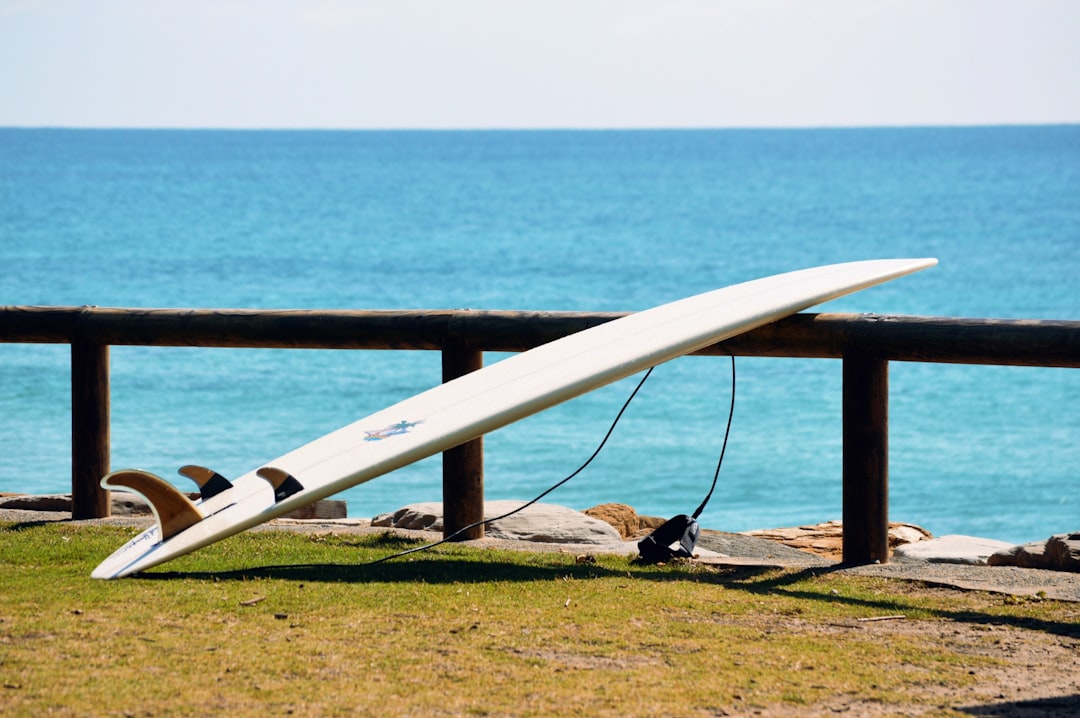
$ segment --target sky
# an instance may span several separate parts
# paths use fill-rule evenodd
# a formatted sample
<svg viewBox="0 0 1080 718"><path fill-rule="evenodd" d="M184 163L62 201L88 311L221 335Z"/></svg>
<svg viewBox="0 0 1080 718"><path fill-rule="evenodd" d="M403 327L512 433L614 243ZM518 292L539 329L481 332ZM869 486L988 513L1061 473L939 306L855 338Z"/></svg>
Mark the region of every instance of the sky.
<svg viewBox="0 0 1080 718"><path fill-rule="evenodd" d="M0 126L389 129L794 127L1080 123L1080 0L0 0Z"/></svg>

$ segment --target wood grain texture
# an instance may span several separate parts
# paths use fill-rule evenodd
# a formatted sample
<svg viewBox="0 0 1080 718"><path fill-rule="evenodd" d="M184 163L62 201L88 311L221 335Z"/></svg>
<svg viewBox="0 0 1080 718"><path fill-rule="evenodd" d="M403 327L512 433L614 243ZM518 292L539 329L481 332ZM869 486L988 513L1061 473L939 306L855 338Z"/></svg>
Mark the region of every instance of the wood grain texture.
<svg viewBox="0 0 1080 718"><path fill-rule="evenodd" d="M158 520L162 538L168 539L202 520L202 515L191 501L168 482L148 472L130 469L113 472L102 479L102 484L109 487L130 489L143 496L151 505Z"/></svg>
<svg viewBox="0 0 1080 718"><path fill-rule="evenodd" d="M570 334L628 315L624 313L442 310L379 311L339 310L211 310L0 306L0 343L70 343L75 336L100 344L115 345L294 348L438 350L452 343L484 351L524 351ZM840 358L848 347L896 361L1063 367L1080 367L1080 321L930 317L863 314L819 314L803 313L768 324L703 350L698 354L818 358Z"/></svg>

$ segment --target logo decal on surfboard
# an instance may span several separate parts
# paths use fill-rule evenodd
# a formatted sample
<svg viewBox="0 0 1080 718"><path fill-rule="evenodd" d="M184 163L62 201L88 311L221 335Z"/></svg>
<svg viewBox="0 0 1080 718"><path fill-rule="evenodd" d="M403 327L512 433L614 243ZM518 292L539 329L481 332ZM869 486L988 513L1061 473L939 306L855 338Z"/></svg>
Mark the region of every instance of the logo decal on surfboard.
<svg viewBox="0 0 1080 718"><path fill-rule="evenodd" d="M423 422L422 420L414 422L402 421L379 430L369 431L364 431L367 435L363 441L376 441L408 433L410 429Z"/></svg>

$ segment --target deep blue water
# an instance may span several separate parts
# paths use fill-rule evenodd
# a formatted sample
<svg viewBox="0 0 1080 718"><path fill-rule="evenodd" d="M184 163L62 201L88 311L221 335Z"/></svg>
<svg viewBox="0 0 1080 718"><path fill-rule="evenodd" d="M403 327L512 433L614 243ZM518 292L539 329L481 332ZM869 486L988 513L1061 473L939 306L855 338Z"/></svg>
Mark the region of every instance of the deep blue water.
<svg viewBox="0 0 1080 718"><path fill-rule="evenodd" d="M368 132L0 130L0 304L186 307L635 310L739 281L818 264L877 257L935 256L939 267L825 305L829 311L1080 320L1080 126L1040 127L718 131ZM1077 370L891 364L891 517L924 525L936 534L965 533L1021 542L1080 527L1080 374ZM183 463L203 463L232 476L439 381L439 357L435 353L117 348L112 349L113 467L139 466L172 478ZM703 519L709 527L736 530L827 520L840 517L840 363L834 360L739 359L735 421L719 487ZM686 357L658 369L595 464L547 500L579 508L616 500L657 516L692 511L708 488L723 432L730 380L726 360ZM69 359L67 346L0 345L0 491L59 492L70 490ZM569 473L590 454L633 385L629 379L488 436L486 490L489 498L529 498ZM440 496L440 465L437 457L343 493L352 516L365 516Z"/></svg>

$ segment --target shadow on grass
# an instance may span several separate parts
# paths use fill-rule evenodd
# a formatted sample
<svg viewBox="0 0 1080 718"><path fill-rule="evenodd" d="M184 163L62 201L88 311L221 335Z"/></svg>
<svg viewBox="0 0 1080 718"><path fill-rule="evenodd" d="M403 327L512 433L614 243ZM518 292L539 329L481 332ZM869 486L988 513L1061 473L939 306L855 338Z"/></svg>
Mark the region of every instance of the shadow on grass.
<svg viewBox="0 0 1080 718"><path fill-rule="evenodd" d="M1075 695L1011 702L995 703L977 706L957 707L953 709L959 712L974 716L1023 716L1027 718L1050 718L1058 716L1080 716L1080 693Z"/></svg>
<svg viewBox="0 0 1080 718"><path fill-rule="evenodd" d="M132 577L141 580L164 580L187 579L225 581L243 581L257 579L275 579L291 581L341 583L386 583L409 582L437 584L517 582L536 582L567 578L583 579L612 577L633 578L655 581L725 584L731 575L709 572L665 571L661 568L632 566L617 568L589 563L549 563L525 564L512 562L480 561L435 554L422 558L403 559L375 565L362 563L350 564L332 563L273 565L226 571L159 571L137 574ZM739 567L740 580L748 580L757 575L776 571L767 567Z"/></svg>
<svg viewBox="0 0 1080 718"><path fill-rule="evenodd" d="M58 525L68 520L59 518L57 519L47 519L16 522L4 522L0 523L0 530L15 533L31 530L45 526Z"/></svg>
<svg viewBox="0 0 1080 718"><path fill-rule="evenodd" d="M741 580L777 571L772 567L742 567L722 571L642 565L628 561L612 567L610 560L594 561L589 559L579 562L569 554L506 552L507 560L501 560L498 552L446 544L429 551L423 542L389 533L359 538L334 537L332 547L354 549L365 554L353 563L324 562L269 565L234 570L158 571L136 574L133 578L144 580L163 580L186 579L228 581L242 581L254 579L275 579L291 581L340 583L380 583L414 582L432 584L545 581L564 578L582 578L628 577L659 581L725 584L736 572ZM382 556L371 556L380 551Z"/></svg>
<svg viewBox="0 0 1080 718"><path fill-rule="evenodd" d="M722 567L704 570L687 566L646 566L627 561L614 566L607 560L597 563L576 563L571 556L562 556L560 563L549 554L536 554L538 561L500 560L489 553L466 550L464 555L455 555L458 549L450 548L445 552L419 553L383 563L314 563L264 566L225 571L157 571L135 575L137 580L162 581L185 579L224 581L246 581L256 579L273 579L298 582L353 583L392 583L409 582L443 584L515 582L540 582L564 579L629 578L654 582L710 584L763 597L774 596L895 613L911 612L924 613L940 619L975 625L1004 625L1080 639L1080 625L1062 621L987 613L976 610L935 608L906 601L902 595L875 598L837 594L824 585L807 586L807 582L841 569L840 565L789 570L765 566ZM346 542L354 548L392 550L415 548L418 543L387 534L386 536Z"/></svg>
<svg viewBox="0 0 1080 718"><path fill-rule="evenodd" d="M912 609L927 613L941 619L971 624L986 625L1003 625L1080 639L1080 624L1027 617L990 614L973 610L956 610L915 607L905 603L902 597L877 599L828 594L798 588L794 586L815 577L844 569L842 564L829 567L816 567L770 576L736 585L724 584L728 588L738 588L757 595L782 595L794 598L837 604L879 609L888 612L894 612Z"/></svg>

